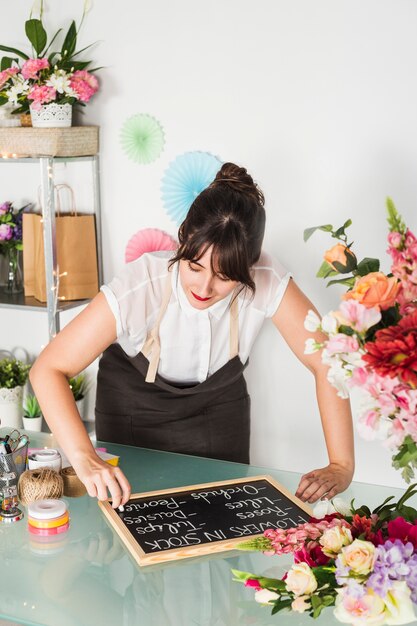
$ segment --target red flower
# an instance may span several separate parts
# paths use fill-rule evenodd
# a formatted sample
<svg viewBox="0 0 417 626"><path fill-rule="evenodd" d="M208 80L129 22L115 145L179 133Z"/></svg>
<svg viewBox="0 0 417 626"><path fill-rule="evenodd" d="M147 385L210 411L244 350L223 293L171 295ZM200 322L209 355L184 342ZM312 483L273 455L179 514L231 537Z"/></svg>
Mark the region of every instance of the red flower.
<svg viewBox="0 0 417 626"><path fill-rule="evenodd" d="M417 548L417 523L413 524L409 523L403 517L398 517L388 523L387 528L388 535L388 539L392 541L396 539L400 539L403 543L411 542L416 550Z"/></svg>
<svg viewBox="0 0 417 626"><path fill-rule="evenodd" d="M310 541L300 549L294 552L294 562L297 563L303 562L307 563L311 567L316 567L321 565L325 565L331 560L322 551L321 547L318 543L314 541Z"/></svg>
<svg viewBox="0 0 417 626"><path fill-rule="evenodd" d="M366 343L364 347L367 352L362 358L368 365L372 369L382 376L388 376L392 378L398 376L404 383L408 384L413 388L417 388L417 310L409 315L403 317L397 325L380 330L375 333L375 341Z"/></svg>
<svg viewBox="0 0 417 626"><path fill-rule="evenodd" d="M365 540L370 541L374 543L375 538L375 534L372 529L374 521L366 516L360 517L359 514L355 514L352 519L351 530L353 537L356 538L363 536Z"/></svg>

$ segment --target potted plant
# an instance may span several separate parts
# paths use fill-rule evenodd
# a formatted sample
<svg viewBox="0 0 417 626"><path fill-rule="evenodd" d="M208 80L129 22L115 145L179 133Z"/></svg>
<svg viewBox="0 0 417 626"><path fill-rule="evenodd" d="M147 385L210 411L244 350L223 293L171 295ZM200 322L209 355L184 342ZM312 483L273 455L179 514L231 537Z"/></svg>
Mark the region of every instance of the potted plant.
<svg viewBox="0 0 417 626"><path fill-rule="evenodd" d="M36 397L34 394L28 394L25 399L23 406L23 425L25 430L28 430L40 432L42 425L42 414L40 406Z"/></svg>
<svg viewBox="0 0 417 626"><path fill-rule="evenodd" d="M85 15L84 11L79 28L73 20L59 49L54 42L63 29L59 29L49 41L42 22L43 2L41 2L39 19L30 19L25 22L25 31L32 48L32 56L12 47L0 45L1 50L13 55L2 57L0 67L0 105L14 106L13 114L31 114L32 125L38 127L56 127L71 126L73 105L84 106L98 90L98 81L92 72L98 69L86 71L92 61L81 61L77 56L89 46L77 51L77 37Z"/></svg>
<svg viewBox="0 0 417 626"><path fill-rule="evenodd" d="M87 393L88 389L88 382L85 373L81 373L75 377L69 378L69 384L80 415L83 420L85 419L85 397Z"/></svg>
<svg viewBox="0 0 417 626"><path fill-rule="evenodd" d="M23 387L27 381L30 366L17 359L8 357L0 360L0 426L3 427L21 428L21 418L23 391Z"/></svg>

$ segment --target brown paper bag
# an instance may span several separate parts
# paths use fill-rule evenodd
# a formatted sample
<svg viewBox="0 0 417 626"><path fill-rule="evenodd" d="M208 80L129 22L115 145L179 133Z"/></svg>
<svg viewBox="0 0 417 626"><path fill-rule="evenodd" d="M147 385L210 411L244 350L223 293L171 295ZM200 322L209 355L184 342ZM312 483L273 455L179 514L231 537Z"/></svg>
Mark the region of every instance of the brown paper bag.
<svg viewBox="0 0 417 626"><path fill-rule="evenodd" d="M40 216L32 213L25 213L24 211L22 225L23 232L23 267L24 289L25 296L34 296L35 289L34 285L35 269L35 235L36 225L40 218Z"/></svg>
<svg viewBox="0 0 417 626"><path fill-rule="evenodd" d="M73 199L73 191L67 185L56 185L58 214L56 216L56 249L59 279L58 290L58 300L74 300L92 298L98 293L98 278L95 216L91 214L87 215L76 214L74 203L70 215L63 215L61 211L59 195L61 189L66 188L70 190ZM23 248L27 247L26 236L28 240L28 250L26 256L26 264L24 256L24 274L28 271L27 290L31 290L31 276L33 276L33 296L42 302L46 302L45 262L42 219L41 215L27 214L31 219L26 219L23 228ZM31 269L31 260L30 253L33 241L33 273ZM26 290L25 281L25 295L30 295Z"/></svg>

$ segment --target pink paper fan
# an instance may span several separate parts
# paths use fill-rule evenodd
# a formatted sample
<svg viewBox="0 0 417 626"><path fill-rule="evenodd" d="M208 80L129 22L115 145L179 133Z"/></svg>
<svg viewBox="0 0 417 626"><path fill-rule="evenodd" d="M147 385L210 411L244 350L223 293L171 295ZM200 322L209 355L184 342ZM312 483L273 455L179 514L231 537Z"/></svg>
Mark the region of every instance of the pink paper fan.
<svg viewBox="0 0 417 626"><path fill-rule="evenodd" d="M134 234L128 242L125 252L125 262L128 263L135 260L145 253L164 250L175 250L178 245L177 241L169 234L159 229L149 228L147 229L143 229Z"/></svg>

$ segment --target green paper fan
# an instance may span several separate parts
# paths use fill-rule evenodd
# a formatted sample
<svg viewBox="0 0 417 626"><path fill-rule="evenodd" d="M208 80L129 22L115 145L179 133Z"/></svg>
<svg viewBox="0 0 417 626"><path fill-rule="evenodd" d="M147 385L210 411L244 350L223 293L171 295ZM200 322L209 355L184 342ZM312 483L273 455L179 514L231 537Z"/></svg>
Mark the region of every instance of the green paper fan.
<svg viewBox="0 0 417 626"><path fill-rule="evenodd" d="M121 130L120 138L122 147L129 159L140 164L148 164L156 160L162 152L165 142L164 132L160 123L153 117L147 114L136 114L127 119Z"/></svg>

